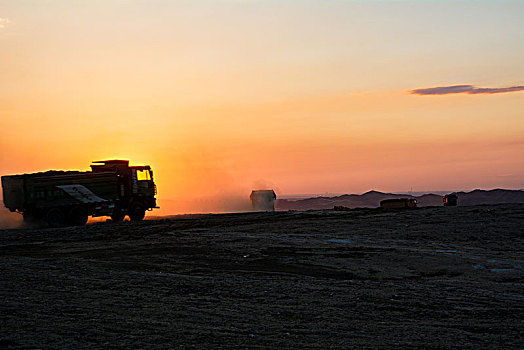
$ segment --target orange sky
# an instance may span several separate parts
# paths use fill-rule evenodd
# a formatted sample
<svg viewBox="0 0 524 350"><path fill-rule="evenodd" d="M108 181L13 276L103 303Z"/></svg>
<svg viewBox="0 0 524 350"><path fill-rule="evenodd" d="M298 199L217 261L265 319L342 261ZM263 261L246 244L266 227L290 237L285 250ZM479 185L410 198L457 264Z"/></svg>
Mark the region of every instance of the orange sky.
<svg viewBox="0 0 524 350"><path fill-rule="evenodd" d="M316 193L357 193L372 189L390 191L461 190L524 187L524 92L422 96L408 93L412 89L463 84L494 88L524 85L524 69L524 4L510 1L494 5L489 2L446 2L304 1L171 1L51 1L44 3L0 1L0 175L56 169L87 169L92 160L119 158L153 166L159 190L158 199L164 213L225 210L235 209L232 198L247 198L254 187L274 187L279 194Z"/></svg>

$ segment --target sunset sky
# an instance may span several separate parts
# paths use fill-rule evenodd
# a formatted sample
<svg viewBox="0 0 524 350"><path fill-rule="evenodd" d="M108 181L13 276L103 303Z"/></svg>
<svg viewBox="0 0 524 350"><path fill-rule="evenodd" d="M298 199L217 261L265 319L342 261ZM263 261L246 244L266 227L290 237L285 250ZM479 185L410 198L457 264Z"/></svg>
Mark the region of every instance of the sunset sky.
<svg viewBox="0 0 524 350"><path fill-rule="evenodd" d="M274 188L279 195L307 193L360 193L373 189L383 191L467 190L501 188L524 189L524 1L483 1L221 0L105 0L101 1L47 0L0 0L0 175L59 169L87 170L92 160L129 158L134 165L150 164L154 170L162 213L172 213L219 210L220 203L209 204L205 198L248 196L252 188Z"/></svg>

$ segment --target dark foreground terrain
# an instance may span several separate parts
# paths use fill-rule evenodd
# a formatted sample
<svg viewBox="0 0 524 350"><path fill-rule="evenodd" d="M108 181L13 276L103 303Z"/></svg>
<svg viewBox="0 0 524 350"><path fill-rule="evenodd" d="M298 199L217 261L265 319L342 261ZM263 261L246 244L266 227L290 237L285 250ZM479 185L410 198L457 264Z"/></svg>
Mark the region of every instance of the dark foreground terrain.
<svg viewBox="0 0 524 350"><path fill-rule="evenodd" d="M77 228L0 230L0 348L195 348L301 349L350 348L427 348L524 349L524 204L488 206L427 208L398 212L367 209L346 211L283 212L193 216L137 223L99 224Z"/></svg>

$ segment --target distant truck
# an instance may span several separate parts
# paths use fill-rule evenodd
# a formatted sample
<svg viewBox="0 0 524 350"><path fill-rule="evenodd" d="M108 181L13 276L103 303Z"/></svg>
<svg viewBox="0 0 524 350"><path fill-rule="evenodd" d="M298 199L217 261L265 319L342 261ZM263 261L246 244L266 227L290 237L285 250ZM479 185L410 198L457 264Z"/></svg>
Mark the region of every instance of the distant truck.
<svg viewBox="0 0 524 350"><path fill-rule="evenodd" d="M453 193L443 196L443 205L446 206L457 206L458 202L458 197L456 193Z"/></svg>
<svg viewBox="0 0 524 350"><path fill-rule="evenodd" d="M390 199L382 200L380 203L380 207L383 208L399 209L406 208L415 208L417 207L417 203L416 199L412 198L396 198L394 199Z"/></svg>
<svg viewBox="0 0 524 350"><path fill-rule="evenodd" d="M94 161L91 167L91 171L51 171L29 174L1 176L4 205L12 212L18 212L23 215L24 221L33 222L45 222L52 227L67 225L83 225L87 222L88 216L110 216L113 221L122 221L127 214L132 221L139 221L143 219L146 211L156 208L156 186L153 180L153 173L150 166L129 166L129 160Z"/></svg>
<svg viewBox="0 0 524 350"><path fill-rule="evenodd" d="M272 190L252 190L250 197L252 204L253 210L258 211L275 211L274 205L276 198L276 193Z"/></svg>

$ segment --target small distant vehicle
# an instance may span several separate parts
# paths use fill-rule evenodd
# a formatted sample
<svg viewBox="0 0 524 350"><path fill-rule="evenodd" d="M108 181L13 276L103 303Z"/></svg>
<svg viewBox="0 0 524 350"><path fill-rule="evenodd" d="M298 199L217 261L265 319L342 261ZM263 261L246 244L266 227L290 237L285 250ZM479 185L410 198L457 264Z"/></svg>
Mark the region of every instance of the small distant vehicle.
<svg viewBox="0 0 524 350"><path fill-rule="evenodd" d="M122 221L127 214L132 221L139 221L144 218L146 210L157 208L155 195L157 191L153 178L153 172L149 166L129 166L129 160L107 160L92 162L91 171L51 171L27 174L2 176L1 179L4 205L12 212L22 213L25 222L46 222L51 227L70 225L84 225L87 221L89 216L110 216L113 221Z"/></svg>
<svg viewBox="0 0 524 350"><path fill-rule="evenodd" d="M458 198L457 194L453 193L452 193L444 196L443 197L443 205L446 206L457 206L458 202Z"/></svg>
<svg viewBox="0 0 524 350"><path fill-rule="evenodd" d="M406 208L415 208L417 207L417 203L416 199L412 198L396 198L394 199L390 199L382 200L380 203L380 207L383 208L399 209Z"/></svg>
<svg viewBox="0 0 524 350"><path fill-rule="evenodd" d="M250 195L250 199L252 203L253 210L258 211L275 211L274 204L275 206L276 195L273 190L253 190Z"/></svg>

